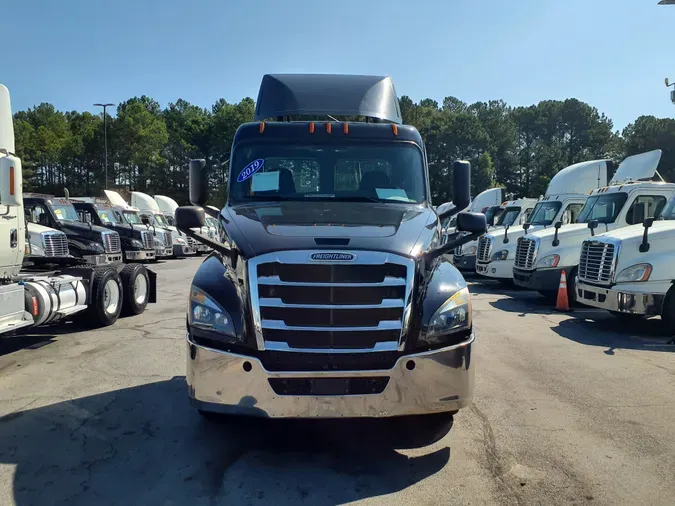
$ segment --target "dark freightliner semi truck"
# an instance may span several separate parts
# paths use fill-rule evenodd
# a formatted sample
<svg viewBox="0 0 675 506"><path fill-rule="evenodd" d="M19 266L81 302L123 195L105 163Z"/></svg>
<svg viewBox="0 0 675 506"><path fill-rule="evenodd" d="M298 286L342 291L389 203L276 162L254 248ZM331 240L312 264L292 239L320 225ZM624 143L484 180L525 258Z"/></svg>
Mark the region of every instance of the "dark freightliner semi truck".
<svg viewBox="0 0 675 506"><path fill-rule="evenodd" d="M423 141L415 127L403 125L393 83L386 77L334 75L264 75L259 93L254 122L239 126L231 149L229 199L221 212L206 207L208 172L202 159L190 163L190 205L175 210L178 229L214 249L197 270L190 289L187 322L187 379L190 400L207 418L220 413L280 418L386 418L398 445L421 446L439 439L451 429L454 414L471 403L474 383L474 366L471 352L474 339L470 296L464 279L444 254L487 231L485 215L458 212L469 205L470 168L468 162L454 162L454 206L438 216L431 203L427 157ZM219 241L195 232L205 225L205 212L219 219ZM442 225L457 213L457 232L442 243Z"/></svg>

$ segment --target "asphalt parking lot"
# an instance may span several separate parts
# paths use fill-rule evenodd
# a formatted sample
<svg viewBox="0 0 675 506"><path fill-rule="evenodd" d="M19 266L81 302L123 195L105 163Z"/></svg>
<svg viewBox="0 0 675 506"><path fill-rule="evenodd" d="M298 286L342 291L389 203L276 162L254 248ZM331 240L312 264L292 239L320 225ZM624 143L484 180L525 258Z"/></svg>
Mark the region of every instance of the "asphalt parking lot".
<svg viewBox="0 0 675 506"><path fill-rule="evenodd" d="M207 423L186 403L184 314L189 281L201 259L185 259L157 264L160 301L138 317L123 319L105 330L82 332L70 324L0 341L0 505L75 505L390 504L673 504L675 481L675 346L667 345L658 319L645 321L631 329L598 310L580 309L569 315L553 311L535 294L472 281L474 320L477 331L475 404L458 415L452 432L441 441L424 449L400 451L358 443L309 422L230 421L217 425Z"/></svg>

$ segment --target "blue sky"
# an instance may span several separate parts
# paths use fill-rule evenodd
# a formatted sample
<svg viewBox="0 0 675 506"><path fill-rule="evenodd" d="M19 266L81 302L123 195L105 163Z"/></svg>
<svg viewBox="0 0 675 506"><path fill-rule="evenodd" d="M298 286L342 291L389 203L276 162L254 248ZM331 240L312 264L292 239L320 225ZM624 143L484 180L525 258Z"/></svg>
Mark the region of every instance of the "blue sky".
<svg viewBox="0 0 675 506"><path fill-rule="evenodd" d="M399 95L439 100L451 95L468 102L501 98L513 105L529 105L543 99L579 98L593 105L613 119L616 128L622 128L642 113L671 118L675 113L662 79L668 75L675 81L675 62L670 35L675 24L675 6L657 6L657 0L340 0L336 1L264 0L114 0L28 0L3 4L3 21L16 21L9 46L5 23L1 81L11 89L14 111L46 101L63 110L93 110L93 102L119 102L145 93L164 105L179 98L208 108L220 97L236 102L247 95L255 98L262 74L276 72L329 72L392 75Z"/></svg>

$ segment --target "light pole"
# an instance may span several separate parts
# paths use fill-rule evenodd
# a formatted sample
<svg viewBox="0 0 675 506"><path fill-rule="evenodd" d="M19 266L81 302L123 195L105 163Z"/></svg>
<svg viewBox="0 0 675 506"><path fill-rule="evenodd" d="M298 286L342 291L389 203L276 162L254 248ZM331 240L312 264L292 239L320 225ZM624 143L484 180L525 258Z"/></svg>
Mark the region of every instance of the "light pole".
<svg viewBox="0 0 675 506"><path fill-rule="evenodd" d="M104 135L105 157L105 189L107 189L108 179L108 161L107 138L107 119L106 108L115 104L109 103L95 103L94 106L103 107L104 125Z"/></svg>

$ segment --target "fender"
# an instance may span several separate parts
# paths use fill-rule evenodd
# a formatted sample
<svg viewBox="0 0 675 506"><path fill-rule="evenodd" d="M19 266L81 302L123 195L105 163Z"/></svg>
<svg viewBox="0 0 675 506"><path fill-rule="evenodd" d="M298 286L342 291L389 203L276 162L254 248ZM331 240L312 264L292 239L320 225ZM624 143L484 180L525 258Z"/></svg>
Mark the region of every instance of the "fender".
<svg viewBox="0 0 675 506"><path fill-rule="evenodd" d="M98 241L94 241L78 237L79 238L74 238L68 235L68 239L69 249L72 251L88 252L92 252L92 244L97 244L102 247L102 246ZM100 252L95 253L100 255Z"/></svg>
<svg viewBox="0 0 675 506"><path fill-rule="evenodd" d="M227 311L232 319L236 336L244 339L247 344L255 347L255 335L250 318L251 312L249 306L245 281L241 283L237 278L237 274L232 267L223 263L222 257L218 254L212 253L203 262L198 269L193 280L192 285L202 290L208 295L226 311Z"/></svg>

